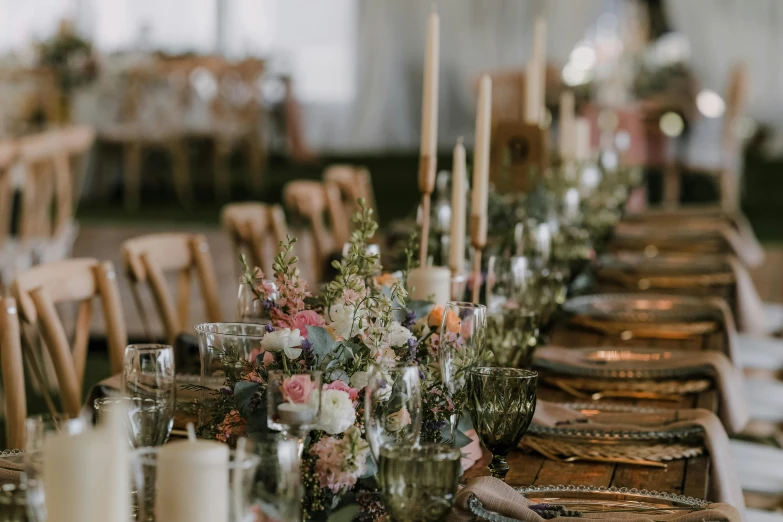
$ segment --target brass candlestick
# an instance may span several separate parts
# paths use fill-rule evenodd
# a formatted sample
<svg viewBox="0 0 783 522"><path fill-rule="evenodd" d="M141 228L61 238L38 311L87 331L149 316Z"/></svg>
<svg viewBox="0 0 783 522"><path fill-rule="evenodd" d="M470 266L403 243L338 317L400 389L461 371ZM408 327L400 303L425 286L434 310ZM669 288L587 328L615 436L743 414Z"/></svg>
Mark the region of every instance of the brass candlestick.
<svg viewBox="0 0 783 522"><path fill-rule="evenodd" d="M487 237L487 215L471 215L470 225L471 239L471 243L474 249L473 272L473 278L472 301L475 304L479 304L479 298L481 282L481 267L483 250L486 245Z"/></svg>
<svg viewBox="0 0 783 522"><path fill-rule="evenodd" d="M434 190L435 182L436 159L429 156L421 156L419 168L419 188L422 195L422 212L421 231L420 254L420 266L424 267L427 263L431 198L431 195Z"/></svg>

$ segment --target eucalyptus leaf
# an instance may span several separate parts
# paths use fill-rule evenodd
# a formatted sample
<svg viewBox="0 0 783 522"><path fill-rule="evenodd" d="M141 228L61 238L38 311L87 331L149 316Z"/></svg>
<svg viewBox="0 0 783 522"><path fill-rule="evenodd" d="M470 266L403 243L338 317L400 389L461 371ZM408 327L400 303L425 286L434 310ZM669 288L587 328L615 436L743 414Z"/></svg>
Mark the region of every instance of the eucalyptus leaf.
<svg viewBox="0 0 783 522"><path fill-rule="evenodd" d="M352 505L347 505L334 512L327 520L327 522L349 522L353 521L360 511L360 507L356 504L350 504Z"/></svg>
<svg viewBox="0 0 783 522"><path fill-rule="evenodd" d="M432 309L436 305L433 302L425 300L412 300L407 302L406 307L409 312L414 312L416 319L420 319L427 316Z"/></svg>
<svg viewBox="0 0 783 522"><path fill-rule="evenodd" d="M326 357L333 355L334 350L337 343L335 341L325 328L317 326L306 326L308 334L308 340L312 347L312 352L316 359L316 365L320 366Z"/></svg>
<svg viewBox="0 0 783 522"><path fill-rule="evenodd" d="M378 468L375 459L369 451L366 460L366 468L364 474L361 475L360 479L364 479L372 477L376 475Z"/></svg>

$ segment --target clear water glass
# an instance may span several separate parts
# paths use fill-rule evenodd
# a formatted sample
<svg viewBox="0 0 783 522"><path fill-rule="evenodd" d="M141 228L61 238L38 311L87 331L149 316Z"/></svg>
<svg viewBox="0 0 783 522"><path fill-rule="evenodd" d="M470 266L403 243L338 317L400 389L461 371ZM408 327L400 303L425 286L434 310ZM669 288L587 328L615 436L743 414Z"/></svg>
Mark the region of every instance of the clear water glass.
<svg viewBox="0 0 783 522"><path fill-rule="evenodd" d="M236 321L240 323L265 324L270 323L271 319L269 312L270 307L269 304L259 300L254 291L253 287L263 285L273 290L268 296L271 301L277 300L278 296L276 284L273 280L259 279L254 279L251 285L241 280L238 291L236 317Z"/></svg>
<svg viewBox="0 0 783 522"><path fill-rule="evenodd" d="M406 443L412 446L418 444L421 430L422 414L422 398L420 370L418 366L408 365L399 365L391 369L387 369L376 366L371 367L365 392L365 433L373 455L377 462L382 445L392 442Z"/></svg>
<svg viewBox="0 0 783 522"><path fill-rule="evenodd" d="M154 424L149 426L150 432L144 436L151 440L158 440L167 441L173 426L173 422L176 405L176 383L173 347L167 345L151 344L138 344L126 346L122 379L122 390L126 397L148 400L148 402L140 401L145 406L147 413L140 414L140 418L147 416L146 421L154 420Z"/></svg>
<svg viewBox="0 0 783 522"><path fill-rule="evenodd" d="M438 522L446 519L454 502L459 482L461 467L461 454L459 449L447 444L426 443L419 446L411 446L405 443L394 443L383 446L380 451L378 479L382 500L389 516L393 522Z"/></svg>
<svg viewBox="0 0 783 522"><path fill-rule="evenodd" d="M111 411L118 407L124 408L127 415L125 419L125 427L129 443L132 448L137 448L163 445L168 441L172 427L172 419L167 401L149 397L105 397L94 400L94 407L96 414L96 420L99 424L107 421Z"/></svg>
<svg viewBox="0 0 783 522"><path fill-rule="evenodd" d="M450 301L445 306L440 330L438 355L442 381L455 407L450 417L448 442L454 443L460 414L464 406L466 395L465 387L466 371L479 360L485 347L487 324L486 306L465 302L458 302Z"/></svg>

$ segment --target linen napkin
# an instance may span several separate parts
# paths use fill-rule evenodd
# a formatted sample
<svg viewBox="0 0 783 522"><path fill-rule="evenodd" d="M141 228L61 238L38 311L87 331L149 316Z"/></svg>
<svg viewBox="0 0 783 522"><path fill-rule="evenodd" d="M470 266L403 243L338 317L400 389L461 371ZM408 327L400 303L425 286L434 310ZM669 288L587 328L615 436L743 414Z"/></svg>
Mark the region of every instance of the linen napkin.
<svg viewBox="0 0 783 522"><path fill-rule="evenodd" d="M554 362L559 365L587 369L624 369L635 368L649 370L653 369L706 368L715 378L721 401L720 406L720 417L727 431L732 434L740 432L748 422L749 417L744 392L743 376L740 370L730 362L726 356L716 351L672 352L675 356L658 360L632 361L602 361L598 363L585 358L586 351L555 347L547 347L537 350L534 359L534 365L537 360ZM599 348L605 350L610 350L613 348Z"/></svg>
<svg viewBox="0 0 783 522"><path fill-rule="evenodd" d="M463 455L461 462L463 471L470 469L482 456L482 450L478 436L474 429L472 429L465 432L465 435L471 439L470 443L460 449Z"/></svg>
<svg viewBox="0 0 783 522"><path fill-rule="evenodd" d="M21 472L23 471L23 465L16 460L11 460L0 458L0 485L9 483L18 484L20 481Z"/></svg>
<svg viewBox="0 0 783 522"><path fill-rule="evenodd" d="M550 427L554 427L567 424L582 423L588 422L588 417L578 411L559 404L538 399L536 403L536 407L532 423L541 426Z"/></svg>
<svg viewBox="0 0 783 522"><path fill-rule="evenodd" d="M728 260L731 265L735 276L737 307L737 317L740 331L751 334L758 335L768 335L765 318L764 304L757 291L750 275L746 267L739 261L731 256Z"/></svg>
<svg viewBox="0 0 783 522"><path fill-rule="evenodd" d="M455 504L447 519L450 522L473 522L477 517L470 512L469 505L470 500L474 495L480 500L485 509L522 522L541 522L545 520L530 508L531 502L516 492L513 488L502 481L491 477L479 477L469 481L466 487L460 490L456 497ZM729 504L714 503L709 505L707 509L692 512L661 515L656 514L653 519L651 515L628 513L589 513L585 518L557 517L558 522L580 522L590 518L608 521L629 521L650 522L657 521L696 522L726 520L730 522L742 522L743 518L740 510Z"/></svg>

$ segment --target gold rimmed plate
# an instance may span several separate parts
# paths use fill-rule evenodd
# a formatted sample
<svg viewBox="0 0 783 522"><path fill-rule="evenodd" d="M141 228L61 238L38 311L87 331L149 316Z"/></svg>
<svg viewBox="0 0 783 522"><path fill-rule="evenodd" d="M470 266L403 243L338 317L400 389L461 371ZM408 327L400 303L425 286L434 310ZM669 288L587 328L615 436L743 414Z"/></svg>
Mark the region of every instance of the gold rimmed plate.
<svg viewBox="0 0 783 522"><path fill-rule="evenodd" d="M612 321L626 323L686 323L718 320L718 310L701 299L695 297L659 294L615 293L580 296L570 299L563 305L563 309L572 315L600 321Z"/></svg>

